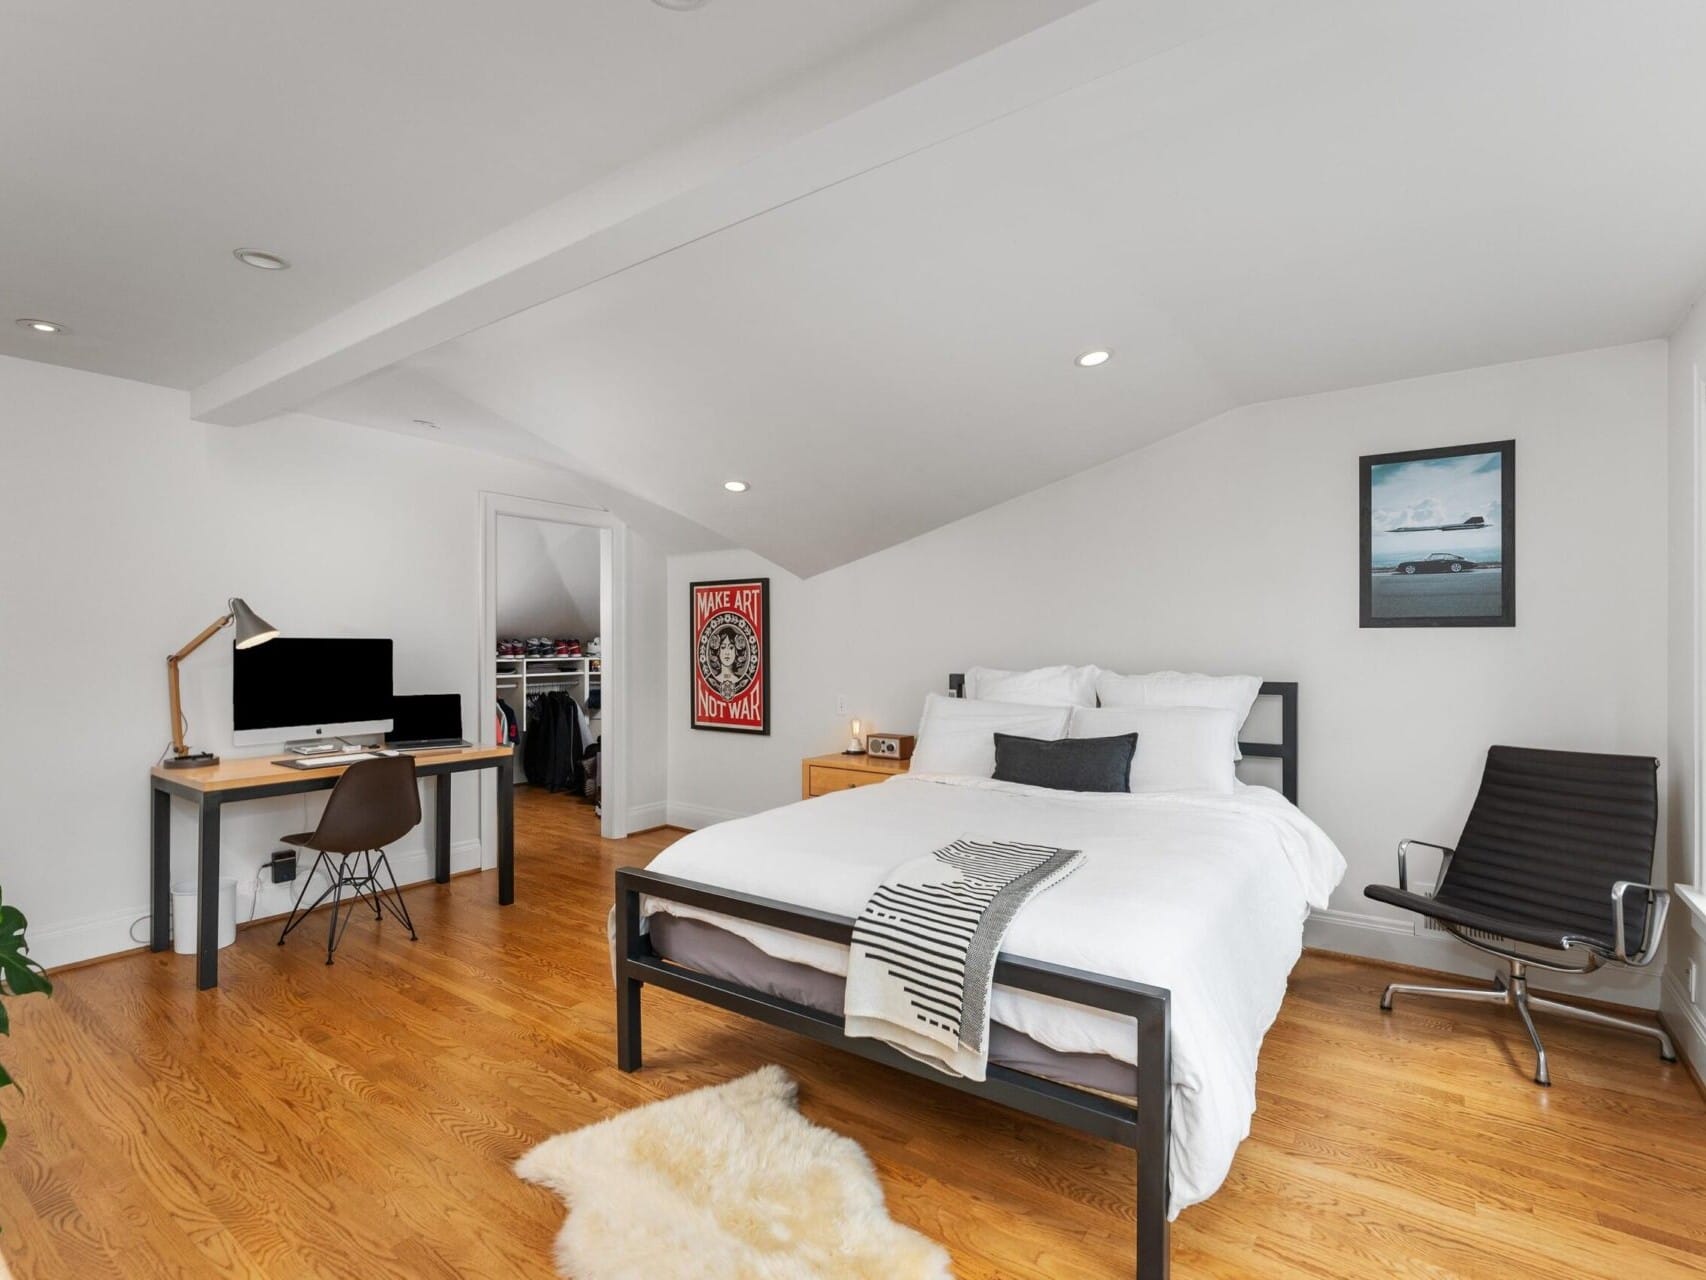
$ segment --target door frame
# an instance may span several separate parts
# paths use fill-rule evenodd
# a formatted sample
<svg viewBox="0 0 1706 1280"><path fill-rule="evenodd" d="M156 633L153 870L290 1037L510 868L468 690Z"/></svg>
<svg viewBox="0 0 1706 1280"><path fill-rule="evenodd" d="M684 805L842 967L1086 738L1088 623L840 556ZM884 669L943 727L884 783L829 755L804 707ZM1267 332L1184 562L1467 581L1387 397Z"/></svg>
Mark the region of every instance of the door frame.
<svg viewBox="0 0 1706 1280"><path fill-rule="evenodd" d="M1691 646L1692 758L1693 773L1690 799L1687 883L1698 889L1706 885L1706 835L1701 826L1706 817L1706 797L1701 794L1706 781L1706 685L1702 685L1706 672L1706 508L1706 421L1706 371L1696 362L1691 366L1692 416L1689 458L1692 518L1692 553L1688 570L1693 577L1689 585L1693 606Z"/></svg>
<svg viewBox="0 0 1706 1280"><path fill-rule="evenodd" d="M478 615L481 623L476 639L477 687L480 691L479 741L487 746L496 742L493 708L497 699L495 652L498 519L505 516L600 529L600 631L603 662L601 677L601 836L617 840L627 836L629 647L627 641L627 527L608 510L482 490L479 496L478 553ZM481 772L481 866L485 868L496 866L496 781Z"/></svg>

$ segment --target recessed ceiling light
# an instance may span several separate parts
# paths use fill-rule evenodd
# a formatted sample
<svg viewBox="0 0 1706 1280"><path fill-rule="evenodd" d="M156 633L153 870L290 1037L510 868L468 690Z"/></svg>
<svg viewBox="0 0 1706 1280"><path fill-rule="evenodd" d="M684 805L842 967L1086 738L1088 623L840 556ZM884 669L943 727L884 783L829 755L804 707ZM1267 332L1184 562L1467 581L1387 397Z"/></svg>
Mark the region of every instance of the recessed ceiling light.
<svg viewBox="0 0 1706 1280"><path fill-rule="evenodd" d="M233 251L234 257L244 264L261 270L276 271L289 269L290 263L278 255L252 248L240 248Z"/></svg>
<svg viewBox="0 0 1706 1280"><path fill-rule="evenodd" d="M709 0L653 0L653 3L663 8L674 11L689 11L703 7Z"/></svg>
<svg viewBox="0 0 1706 1280"><path fill-rule="evenodd" d="M732 493L742 493L747 491L749 487L746 481L736 480L730 480L725 482L723 487L728 491Z"/></svg>
<svg viewBox="0 0 1706 1280"><path fill-rule="evenodd" d="M1075 363L1080 367L1089 368L1098 366L1108 361L1111 357L1111 351L1104 349L1094 349L1083 353L1077 357Z"/></svg>
<svg viewBox="0 0 1706 1280"><path fill-rule="evenodd" d="M413 420L413 424L424 428L433 429L438 429L438 424L434 421L418 418Z"/></svg>
<svg viewBox="0 0 1706 1280"><path fill-rule="evenodd" d="M34 318L20 318L15 321L18 326L39 334L50 335L63 334L68 331L64 325L44 319Z"/></svg>

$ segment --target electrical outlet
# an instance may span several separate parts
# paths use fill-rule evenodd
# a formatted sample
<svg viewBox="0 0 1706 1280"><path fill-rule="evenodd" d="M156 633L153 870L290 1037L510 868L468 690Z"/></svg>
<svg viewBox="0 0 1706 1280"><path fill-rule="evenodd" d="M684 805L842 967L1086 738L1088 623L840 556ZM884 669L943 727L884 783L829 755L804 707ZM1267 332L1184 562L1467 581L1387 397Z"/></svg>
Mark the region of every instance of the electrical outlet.
<svg viewBox="0 0 1706 1280"><path fill-rule="evenodd" d="M836 714L842 717L850 715L850 701L848 695L842 694L836 696L835 706Z"/></svg>
<svg viewBox="0 0 1706 1280"><path fill-rule="evenodd" d="M1687 993L1691 1003L1698 1003L1699 999L1698 979L1699 975L1698 966L1695 960L1691 958L1687 961L1686 975Z"/></svg>

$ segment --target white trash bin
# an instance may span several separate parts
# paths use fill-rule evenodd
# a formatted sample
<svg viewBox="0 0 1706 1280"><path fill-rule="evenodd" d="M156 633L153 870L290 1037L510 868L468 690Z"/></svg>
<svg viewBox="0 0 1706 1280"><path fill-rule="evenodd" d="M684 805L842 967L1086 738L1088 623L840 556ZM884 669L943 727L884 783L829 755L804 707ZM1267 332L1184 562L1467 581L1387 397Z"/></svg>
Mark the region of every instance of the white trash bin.
<svg viewBox="0 0 1706 1280"><path fill-rule="evenodd" d="M197 883L193 879L172 883L173 949L177 954L194 954L197 949ZM235 937L237 879L221 878L219 883L217 946L222 949L232 943Z"/></svg>

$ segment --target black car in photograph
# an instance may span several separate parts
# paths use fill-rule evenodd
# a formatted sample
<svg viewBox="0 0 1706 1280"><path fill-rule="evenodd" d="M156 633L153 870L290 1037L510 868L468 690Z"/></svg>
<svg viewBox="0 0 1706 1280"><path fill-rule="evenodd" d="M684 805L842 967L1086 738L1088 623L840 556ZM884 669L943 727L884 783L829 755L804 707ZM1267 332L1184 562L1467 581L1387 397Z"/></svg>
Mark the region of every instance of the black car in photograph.
<svg viewBox="0 0 1706 1280"><path fill-rule="evenodd" d="M1476 566L1475 562L1452 553L1438 552L1419 560L1405 561L1396 566L1395 571L1404 574L1449 572L1456 573L1473 570Z"/></svg>

